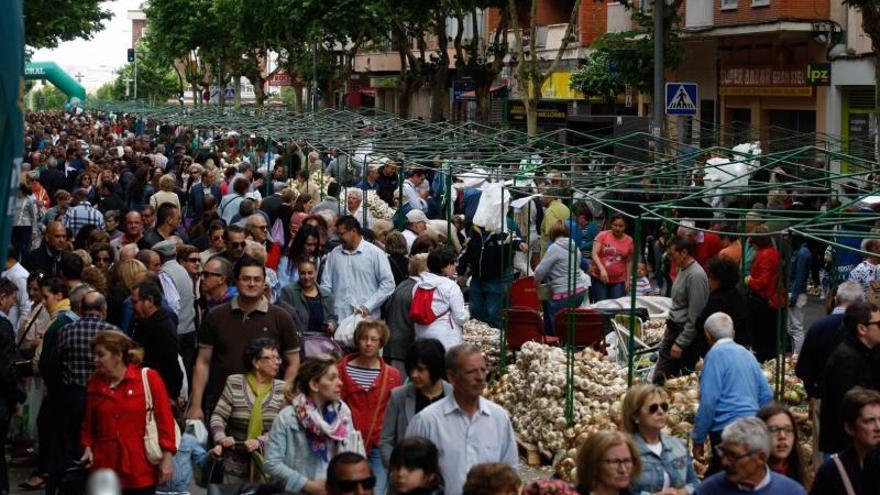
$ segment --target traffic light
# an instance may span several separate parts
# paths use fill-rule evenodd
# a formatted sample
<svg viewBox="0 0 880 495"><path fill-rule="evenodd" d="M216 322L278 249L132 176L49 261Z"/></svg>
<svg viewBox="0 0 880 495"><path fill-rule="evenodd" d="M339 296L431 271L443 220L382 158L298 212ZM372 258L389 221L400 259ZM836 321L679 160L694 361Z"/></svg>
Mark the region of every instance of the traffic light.
<svg viewBox="0 0 880 495"><path fill-rule="evenodd" d="M135 49L130 47L127 51L127 60L130 64L131 63L135 61Z"/></svg>

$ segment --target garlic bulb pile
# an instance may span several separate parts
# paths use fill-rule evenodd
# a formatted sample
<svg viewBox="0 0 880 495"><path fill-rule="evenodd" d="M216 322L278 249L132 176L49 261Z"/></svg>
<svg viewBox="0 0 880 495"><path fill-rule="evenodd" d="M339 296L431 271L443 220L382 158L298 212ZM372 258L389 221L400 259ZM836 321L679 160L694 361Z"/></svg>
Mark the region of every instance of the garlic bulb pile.
<svg viewBox="0 0 880 495"><path fill-rule="evenodd" d="M790 407L807 408L807 394L804 386L801 380L795 376L794 371L797 361L797 354L786 359L783 379L784 383L783 388L784 392L783 396L785 404ZM777 360L773 359L764 363L762 366L765 376L770 384L771 388L775 387L776 381L776 372Z"/></svg>
<svg viewBox="0 0 880 495"><path fill-rule="evenodd" d="M492 327L482 321L471 319L464 323L463 328L463 340L467 343L474 345L481 350L487 361L489 371L497 369L500 359L500 351L499 347L500 337L500 330Z"/></svg>
<svg viewBox="0 0 880 495"><path fill-rule="evenodd" d="M508 367L508 373L490 387L489 396L508 410L511 415L514 428L523 440L537 445L540 450L552 453L568 450L575 447L575 442L590 432L599 429L614 428L613 418L619 415L619 400L626 390L626 373L614 362L590 348L576 353L574 359L574 413L575 427L567 428L565 415L566 377L566 358L564 349L527 341L517 355L515 364Z"/></svg>
<svg viewBox="0 0 880 495"><path fill-rule="evenodd" d="M318 169L311 174L309 180L320 187L321 191L325 194L327 193L327 189L330 183L334 181L333 177L331 175L321 172L321 169Z"/></svg>
<svg viewBox="0 0 880 495"><path fill-rule="evenodd" d="M378 219L391 220L395 212L395 210L389 206L386 202L379 197L376 191L367 190L365 193L366 206L372 214L374 218Z"/></svg>
<svg viewBox="0 0 880 495"><path fill-rule="evenodd" d="M667 380L665 386L669 397L670 409L667 416L666 432L688 443L695 419L699 403L699 385L698 376L694 373Z"/></svg>
<svg viewBox="0 0 880 495"><path fill-rule="evenodd" d="M666 319L650 319L642 323L641 329L642 331L642 341L646 344L650 346L657 344L661 341L666 330Z"/></svg>

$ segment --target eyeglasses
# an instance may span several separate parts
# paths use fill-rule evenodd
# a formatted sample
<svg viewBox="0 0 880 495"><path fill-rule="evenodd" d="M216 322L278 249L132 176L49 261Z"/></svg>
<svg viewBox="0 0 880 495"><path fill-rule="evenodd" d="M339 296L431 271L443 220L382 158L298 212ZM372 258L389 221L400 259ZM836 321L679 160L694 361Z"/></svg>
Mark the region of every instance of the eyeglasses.
<svg viewBox="0 0 880 495"><path fill-rule="evenodd" d="M224 275L220 273L207 271L202 271L204 272L201 272L200 276L204 277L211 276L224 277Z"/></svg>
<svg viewBox="0 0 880 495"><path fill-rule="evenodd" d="M665 412L667 412L668 411L670 406L668 402L664 402L660 403L655 403L650 405L648 409L649 413L653 414L657 413L659 409L661 409Z"/></svg>
<svg viewBox="0 0 880 495"><path fill-rule="evenodd" d="M620 471L621 468L628 469L632 466L633 462L631 458L621 458L617 459L604 459L603 462L607 465L613 466Z"/></svg>
<svg viewBox="0 0 880 495"><path fill-rule="evenodd" d="M735 454L726 449L721 446L717 446L714 450L715 454L720 458L727 458L727 459L735 462L747 457L755 453L755 451L748 451L742 454Z"/></svg>
<svg viewBox="0 0 880 495"><path fill-rule="evenodd" d="M794 434L794 428L790 426L768 426L768 430L771 435L778 435L781 433L787 436Z"/></svg>
<svg viewBox="0 0 880 495"><path fill-rule="evenodd" d="M370 477L354 480L338 480L333 483L338 490L343 493L354 492L357 488L359 486L364 489L369 490L374 488L376 484L376 476L370 476Z"/></svg>
<svg viewBox="0 0 880 495"><path fill-rule="evenodd" d="M197 258L189 258L184 261L188 262L193 263L198 263L201 261L200 258L196 257Z"/></svg>

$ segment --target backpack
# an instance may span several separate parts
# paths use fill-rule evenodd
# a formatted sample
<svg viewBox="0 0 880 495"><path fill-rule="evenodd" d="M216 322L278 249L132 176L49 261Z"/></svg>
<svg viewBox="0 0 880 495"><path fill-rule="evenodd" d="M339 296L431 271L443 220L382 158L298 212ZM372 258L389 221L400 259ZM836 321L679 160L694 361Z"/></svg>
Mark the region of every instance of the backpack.
<svg viewBox="0 0 880 495"><path fill-rule="evenodd" d="M432 308L432 304L434 293L436 288L432 288L426 289L417 287L413 296L409 312L409 318L414 323L422 325L429 325L442 316L446 314L449 310L439 315L435 315Z"/></svg>

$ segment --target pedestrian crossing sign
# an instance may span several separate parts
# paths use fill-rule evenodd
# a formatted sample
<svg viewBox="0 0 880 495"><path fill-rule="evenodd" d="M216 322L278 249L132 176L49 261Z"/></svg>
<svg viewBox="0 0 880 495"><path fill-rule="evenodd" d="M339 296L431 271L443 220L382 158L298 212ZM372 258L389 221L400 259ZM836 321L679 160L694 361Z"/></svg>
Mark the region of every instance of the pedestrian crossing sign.
<svg viewBox="0 0 880 495"><path fill-rule="evenodd" d="M698 88L696 83L671 82L666 84L665 100L666 115L695 116L697 112Z"/></svg>

